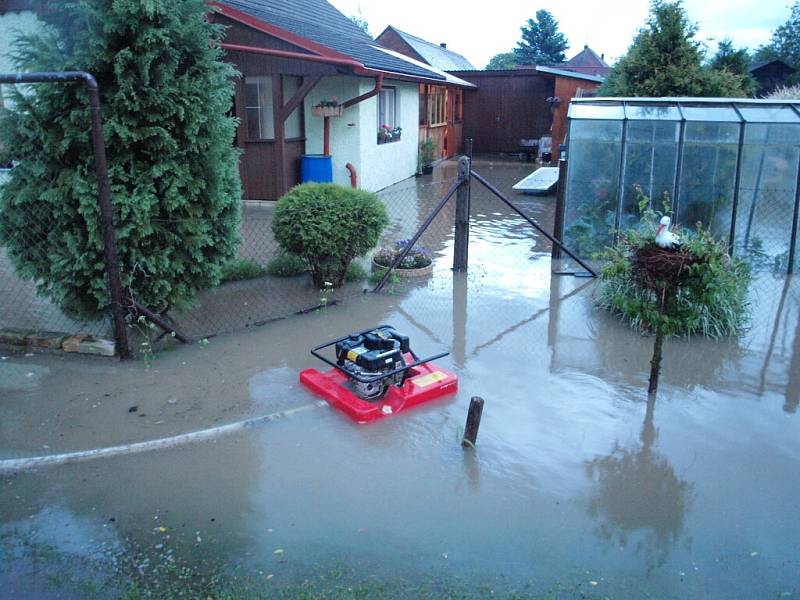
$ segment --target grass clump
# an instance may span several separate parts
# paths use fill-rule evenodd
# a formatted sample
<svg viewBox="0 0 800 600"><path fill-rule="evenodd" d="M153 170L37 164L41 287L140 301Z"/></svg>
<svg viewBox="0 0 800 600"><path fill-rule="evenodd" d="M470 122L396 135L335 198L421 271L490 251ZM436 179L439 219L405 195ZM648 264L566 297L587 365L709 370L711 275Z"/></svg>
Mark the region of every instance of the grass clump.
<svg viewBox="0 0 800 600"><path fill-rule="evenodd" d="M750 269L744 261L729 256L726 240L715 240L712 234L698 222L694 231L680 230L681 246L675 250L664 250L655 245L656 223L663 213L649 209L649 198L640 194L640 208L642 219L640 228L622 233L617 244L606 251L596 301L598 306L618 315L635 329L647 332L659 332L665 335L686 337L698 335L714 339L738 334L746 325L748 313L747 291L750 279ZM665 212L669 211L669 204L665 202Z"/></svg>
<svg viewBox="0 0 800 600"><path fill-rule="evenodd" d="M261 277L265 274L264 268L254 260L248 258L231 260L222 267L221 283L253 279Z"/></svg>
<svg viewBox="0 0 800 600"><path fill-rule="evenodd" d="M670 210L669 201L665 199L662 213L651 209L649 198L638 188L641 223L639 228L622 233L617 244L605 253L606 262L602 269L597 297L598 306L618 315L635 329L655 333L648 390L648 397L655 399L661 366L663 342L666 337L700 335L711 338L736 335L745 327L748 314L747 291L750 279L750 269L743 261L728 256L726 240L715 240L712 234L698 222L694 231L683 230L679 235L680 244L677 248L663 249L656 244L656 221Z"/></svg>
<svg viewBox="0 0 800 600"><path fill-rule="evenodd" d="M266 270L269 275L280 277L292 277L301 275L309 271L309 266L305 259L293 253L282 253L272 258L267 264Z"/></svg>
<svg viewBox="0 0 800 600"><path fill-rule="evenodd" d="M355 262L351 262L348 266L345 275L345 281L351 282L360 281L368 278L369 274L365 268L359 263Z"/></svg>

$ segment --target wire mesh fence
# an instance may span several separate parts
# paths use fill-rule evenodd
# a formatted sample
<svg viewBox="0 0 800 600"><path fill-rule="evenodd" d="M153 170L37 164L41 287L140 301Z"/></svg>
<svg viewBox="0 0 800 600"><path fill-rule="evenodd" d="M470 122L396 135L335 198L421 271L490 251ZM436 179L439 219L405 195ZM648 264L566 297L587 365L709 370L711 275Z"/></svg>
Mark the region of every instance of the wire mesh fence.
<svg viewBox="0 0 800 600"><path fill-rule="evenodd" d="M305 270L280 268L284 255L272 232L274 202L246 202L242 208L236 257L224 270L224 280L215 287L201 291L189 308L164 310L160 315L191 340L256 326L297 313L341 302L372 289L383 272L375 257L402 248L426 220L458 177L456 160L442 163L432 175L408 179L377 193L390 219L375 250L355 261L360 267L342 287L318 289ZM515 313L511 305L520 298L545 299L550 277L550 243L522 217L473 180L470 195L470 274L466 281L471 303L478 302L501 319ZM452 275L455 236L456 198L451 198L423 232L415 248L430 259L428 268L399 269L390 275L383 293L407 295L409 316L433 310L451 311L461 284ZM109 317L91 321L73 319L39 292L46 283L25 278L26 271L16 268L4 247L0 251L0 328L110 337L113 331ZM555 200L553 196L526 196L513 190L512 185L531 172L532 166L521 162L478 160L472 165L506 195L513 199L522 213L552 231ZM56 229L55 224L44 224L15 232L16 238L3 240L9 245L47 248L28 238ZM159 229L166 235L187 223L159 223ZM515 320L509 316L508 328L513 328ZM425 288L426 294L413 294L419 288ZM125 290L126 296L133 299L132 290Z"/></svg>
<svg viewBox="0 0 800 600"><path fill-rule="evenodd" d="M91 320L68 316L45 292L50 282L35 278L31 263L41 265L58 258L48 251L48 237L57 228L55 223L48 222L32 214L29 220L32 226L16 228L6 234L0 246L0 330L7 339L18 335L40 340L42 344L58 344L60 339L70 335L81 334L109 338L112 329L110 316Z"/></svg>

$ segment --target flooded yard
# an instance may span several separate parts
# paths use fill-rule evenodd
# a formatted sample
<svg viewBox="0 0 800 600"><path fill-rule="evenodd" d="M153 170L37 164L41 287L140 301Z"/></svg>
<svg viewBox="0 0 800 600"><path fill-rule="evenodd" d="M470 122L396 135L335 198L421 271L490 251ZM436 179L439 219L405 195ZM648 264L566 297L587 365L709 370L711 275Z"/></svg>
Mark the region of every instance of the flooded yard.
<svg viewBox="0 0 800 600"><path fill-rule="evenodd" d="M407 286L393 283L385 294L354 297L334 306L156 355L151 366L45 354L4 354L0 364L0 473L0 598L78 598L119 596L132 582L154 597L168 597L157 590L200 589L216 576L241 585L241 597L268 597L300 588L321 597L497 597L608 598L800 598L800 523L796 515L800 475L800 280L759 273L751 285L752 325L738 341L668 340L658 399L648 405L646 390L653 342L593 307L594 280L553 275L548 244L520 218L473 185L469 272L452 274L452 239L446 235L425 240L436 256L434 276ZM407 334L419 355L450 351L439 363L459 375L459 393L371 425L356 425L298 385L298 371L317 364L307 349L329 339L384 322ZM113 456L2 473L7 461L116 446L123 448ZM132 453L122 446L249 420L249 425L199 441ZM463 451L459 442L471 396L482 396L486 402L476 451ZM477 163L475 168L505 190L532 170L526 164ZM515 195L525 212L550 229L554 198Z"/></svg>

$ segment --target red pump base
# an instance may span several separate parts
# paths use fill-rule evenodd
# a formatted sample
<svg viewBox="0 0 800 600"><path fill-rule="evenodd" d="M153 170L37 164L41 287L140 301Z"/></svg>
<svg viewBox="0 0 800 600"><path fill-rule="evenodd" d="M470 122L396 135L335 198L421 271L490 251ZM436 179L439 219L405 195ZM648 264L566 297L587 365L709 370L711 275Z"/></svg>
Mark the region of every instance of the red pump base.
<svg viewBox="0 0 800 600"><path fill-rule="evenodd" d="M361 399L347 387L348 377L336 368L324 373L312 368L302 371L299 376L300 382L313 392L323 397L333 406L358 423L365 423L374 421L456 392L458 384L456 375L432 363L426 363L411 369L402 387L390 386L383 398L371 402ZM413 358L406 354L406 361L412 362Z"/></svg>

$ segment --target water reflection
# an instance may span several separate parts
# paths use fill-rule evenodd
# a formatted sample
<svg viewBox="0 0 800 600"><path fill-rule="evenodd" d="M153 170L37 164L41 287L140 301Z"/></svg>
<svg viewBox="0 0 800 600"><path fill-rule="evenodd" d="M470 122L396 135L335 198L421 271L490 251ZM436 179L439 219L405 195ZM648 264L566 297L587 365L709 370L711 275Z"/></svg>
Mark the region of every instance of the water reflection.
<svg viewBox="0 0 800 600"><path fill-rule="evenodd" d="M799 318L795 329L794 342L789 369L788 379L784 394L785 400L783 408L787 413L795 413L800 403L800 320Z"/></svg>
<svg viewBox="0 0 800 600"><path fill-rule="evenodd" d="M668 460L653 449L657 434L654 422L655 399L649 399L640 438L641 446L626 449L617 444L609 455L597 457L586 464L586 473L596 484L596 490L589 503L589 515L601 521L595 532L600 538L620 548L633 547L635 554L644 556L648 572L664 564L671 547L677 542L683 532L686 513L689 507L689 494L693 485L678 477Z"/></svg>

